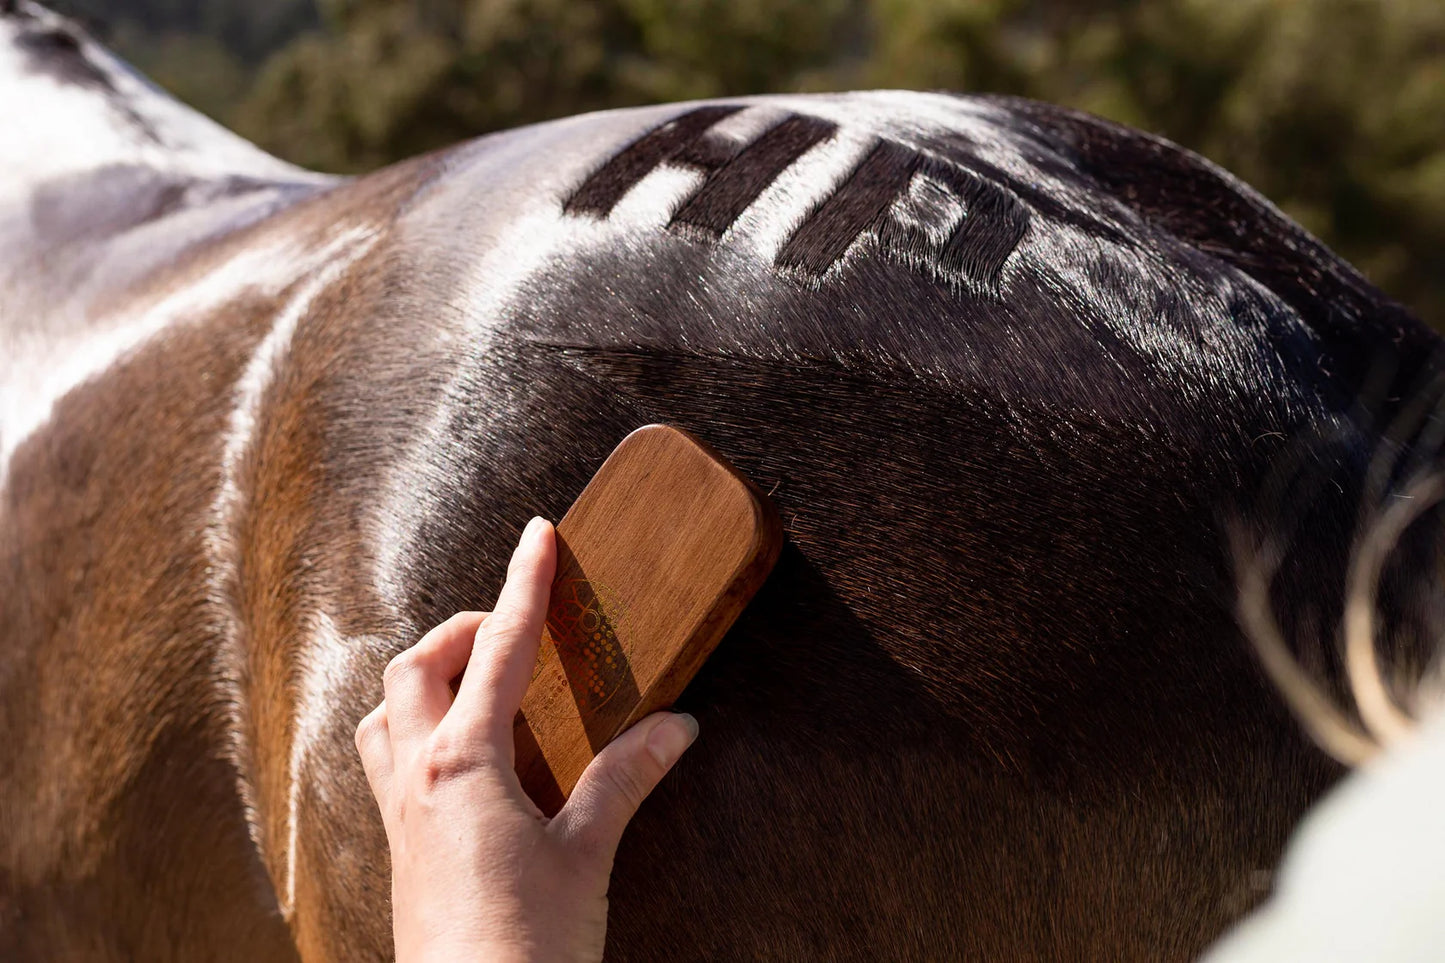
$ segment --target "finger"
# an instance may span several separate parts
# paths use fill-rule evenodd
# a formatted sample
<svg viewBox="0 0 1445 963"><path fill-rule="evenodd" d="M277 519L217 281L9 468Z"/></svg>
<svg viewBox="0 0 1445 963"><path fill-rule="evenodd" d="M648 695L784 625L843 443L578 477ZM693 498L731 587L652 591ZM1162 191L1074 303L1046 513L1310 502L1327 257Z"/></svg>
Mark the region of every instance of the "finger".
<svg viewBox="0 0 1445 963"><path fill-rule="evenodd" d="M646 717L609 744L593 759L580 778L572 794L551 825L573 844L577 853L599 861L604 868L609 867L624 829L644 800L697 737L697 721L691 715L662 712Z"/></svg>
<svg viewBox="0 0 1445 963"><path fill-rule="evenodd" d="M391 738L399 745L408 745L432 732L447 712L453 700L450 682L466 668L478 628L488 619L488 613L465 612L457 614L431 630L415 645L396 656L387 666L384 676L385 699Z"/></svg>
<svg viewBox="0 0 1445 963"><path fill-rule="evenodd" d="M510 561L507 578L490 617L479 633L449 721L481 736L504 753L512 752L512 724L532 677L545 618L556 561L556 550L553 526L543 518L533 518L528 524Z"/></svg>
<svg viewBox="0 0 1445 963"><path fill-rule="evenodd" d="M387 713L387 703L383 701L360 721L355 732L355 742L373 795L384 814L387 809L394 762L390 738Z"/></svg>

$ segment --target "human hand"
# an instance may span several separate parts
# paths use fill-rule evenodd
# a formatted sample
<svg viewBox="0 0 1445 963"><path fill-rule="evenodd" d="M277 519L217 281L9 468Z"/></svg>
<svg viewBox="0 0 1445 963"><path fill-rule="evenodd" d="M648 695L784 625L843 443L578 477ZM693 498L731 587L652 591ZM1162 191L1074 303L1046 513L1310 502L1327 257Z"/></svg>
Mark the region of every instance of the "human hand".
<svg viewBox="0 0 1445 963"><path fill-rule="evenodd" d="M535 517L522 533L493 613L460 612L390 662L384 677L384 701L358 724L356 743L385 824L391 854L394 940L398 963L438 960L600 960L604 949L609 877L619 839L638 806L697 736L692 716L662 712L646 717L603 749L587 768L564 807L549 820L525 794L514 771L513 721L532 677L557 557L552 525ZM466 670L454 698L449 682Z"/></svg>

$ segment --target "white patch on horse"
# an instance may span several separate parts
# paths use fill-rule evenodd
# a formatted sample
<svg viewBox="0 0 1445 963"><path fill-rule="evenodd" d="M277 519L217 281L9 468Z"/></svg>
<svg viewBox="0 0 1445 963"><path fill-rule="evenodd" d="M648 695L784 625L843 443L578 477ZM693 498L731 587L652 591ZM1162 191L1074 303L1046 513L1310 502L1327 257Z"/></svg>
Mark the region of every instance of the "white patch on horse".
<svg viewBox="0 0 1445 963"><path fill-rule="evenodd" d="M286 873L283 898L280 907L283 917L288 920L294 915L301 799L307 764L315 747L324 741L329 723L333 723L337 692L347 682L356 648L353 642L342 637L330 616L324 612L317 612L307 645L298 648L298 653L304 660L299 668L300 682L296 687L295 714L292 727L288 763L288 791ZM325 798L327 784L322 779L311 786Z"/></svg>
<svg viewBox="0 0 1445 963"><path fill-rule="evenodd" d="M27 199L36 184L67 174L117 163L130 163L197 177L240 175L297 182L330 180L279 160L170 97L59 16L34 4L24 3L21 15L0 19L0 154L0 206ZM56 57L74 58L88 73L103 80L103 89L35 69L36 58L47 54L22 48L24 40L49 31L75 39L76 49L55 52Z"/></svg>
<svg viewBox="0 0 1445 963"><path fill-rule="evenodd" d="M227 697L229 753L236 767L237 784L249 833L259 850L264 851L256 794L249 778L251 762L243 737L247 700L242 680L248 676L247 658L239 632L243 617L233 602L239 589L236 529L238 514L245 495L239 476L253 446L257 419L270 389L286 362L297 329L317 297L375 245L378 235L372 227L356 226L342 232L301 261L290 260L291 277L312 275L300 283L250 358L233 391L234 401L228 420L221 458L220 479L205 536L209 561L209 596L220 608L217 630L220 641L215 655L214 678ZM291 769L298 767L296 739L301 741L304 729L299 720L293 738ZM282 910L289 916L294 882L287 876L288 896ZM304 680L298 711L308 705ZM294 863L294 845L287 857L289 866ZM310 679L310 669L302 669L303 680ZM324 617L319 632L331 623Z"/></svg>
<svg viewBox="0 0 1445 963"><path fill-rule="evenodd" d="M201 276L157 300L119 313L115 318L97 321L61 339L44 332L23 332L9 344L6 359L0 362L0 491L4 490L11 458L18 447L52 418L56 403L69 392L107 370L172 325L203 319L215 308L247 293L278 295L298 278L328 264L360 235L348 232L313 250L291 238L253 243Z"/></svg>

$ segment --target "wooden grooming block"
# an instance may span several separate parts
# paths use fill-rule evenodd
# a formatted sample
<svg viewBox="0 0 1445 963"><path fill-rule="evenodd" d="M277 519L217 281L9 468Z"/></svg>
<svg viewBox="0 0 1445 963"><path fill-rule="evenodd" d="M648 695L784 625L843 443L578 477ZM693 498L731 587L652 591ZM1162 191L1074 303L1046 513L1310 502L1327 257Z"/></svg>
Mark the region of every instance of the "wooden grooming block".
<svg viewBox="0 0 1445 963"><path fill-rule="evenodd" d="M674 702L768 575L782 547L781 523L766 497L716 452L686 432L666 425L649 425L630 433L607 459L557 526L558 562L535 673L514 724L517 772L528 795L549 815L555 814L592 758L614 737L643 717Z"/></svg>

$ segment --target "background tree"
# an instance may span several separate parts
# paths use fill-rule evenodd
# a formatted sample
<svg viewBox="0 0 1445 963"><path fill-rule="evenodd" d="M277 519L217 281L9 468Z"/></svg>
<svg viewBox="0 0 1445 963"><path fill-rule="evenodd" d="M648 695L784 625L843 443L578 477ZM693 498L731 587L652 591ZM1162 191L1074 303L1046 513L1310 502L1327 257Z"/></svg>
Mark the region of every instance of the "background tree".
<svg viewBox="0 0 1445 963"><path fill-rule="evenodd" d="M597 108L740 93L875 86L1009 92L1075 106L1169 136L1239 174L1434 324L1445 327L1445 4L1434 0L792 0L214 0L57 0L58 6L81 15L155 80L274 152L308 166L355 172L488 131Z"/></svg>

